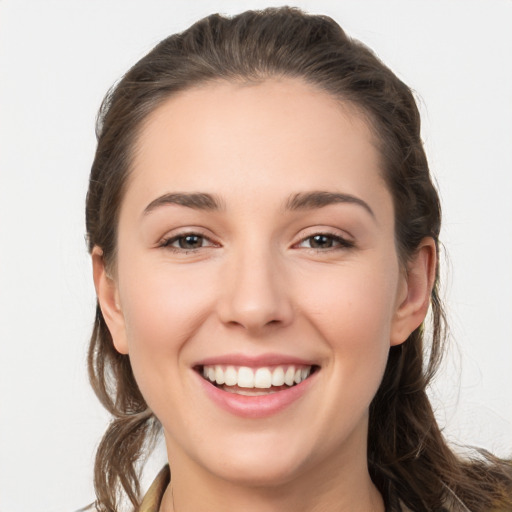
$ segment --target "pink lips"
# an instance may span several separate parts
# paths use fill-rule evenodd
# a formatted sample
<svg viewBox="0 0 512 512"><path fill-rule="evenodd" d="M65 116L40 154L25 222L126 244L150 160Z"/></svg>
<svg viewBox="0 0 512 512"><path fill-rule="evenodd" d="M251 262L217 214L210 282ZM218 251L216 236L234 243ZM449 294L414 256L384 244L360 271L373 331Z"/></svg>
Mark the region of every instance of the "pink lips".
<svg viewBox="0 0 512 512"><path fill-rule="evenodd" d="M195 372L200 385L208 397L218 406L230 413L238 416L252 419L268 417L284 410L302 397L314 382L316 377L316 372L305 380L291 387L276 392L258 396L246 396L222 390L202 377L199 373ZM275 354L269 354L255 357L233 354L224 356L209 358L200 361L194 366L198 367L214 365L226 365L256 367L287 365L314 366L313 362L302 359Z"/></svg>
<svg viewBox="0 0 512 512"><path fill-rule="evenodd" d="M284 356L280 354L267 354L256 356L249 356L241 354L230 354L221 356L207 358L197 362L194 366L227 365L239 366L258 367L284 365L298 365L303 366L314 365L315 363L310 361L292 356Z"/></svg>

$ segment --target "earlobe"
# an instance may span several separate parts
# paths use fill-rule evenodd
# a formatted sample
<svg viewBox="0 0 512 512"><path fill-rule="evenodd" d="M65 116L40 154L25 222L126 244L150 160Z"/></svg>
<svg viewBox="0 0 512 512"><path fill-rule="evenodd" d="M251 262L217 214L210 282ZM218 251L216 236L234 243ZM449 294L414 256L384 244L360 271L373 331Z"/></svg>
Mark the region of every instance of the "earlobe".
<svg viewBox="0 0 512 512"><path fill-rule="evenodd" d="M430 303L431 292L435 281L437 259L435 242L430 236L423 239L417 251L407 266L407 271L404 277L404 290L399 299L393 322L390 341L391 345L397 345L403 343L415 329L421 325L427 314Z"/></svg>
<svg viewBox="0 0 512 512"><path fill-rule="evenodd" d="M126 336L124 316L120 304L118 287L114 279L108 274L103 257L103 252L100 247L94 246L92 253L93 276L98 302L100 307L105 321L111 334L116 350L122 354L127 354L128 350Z"/></svg>

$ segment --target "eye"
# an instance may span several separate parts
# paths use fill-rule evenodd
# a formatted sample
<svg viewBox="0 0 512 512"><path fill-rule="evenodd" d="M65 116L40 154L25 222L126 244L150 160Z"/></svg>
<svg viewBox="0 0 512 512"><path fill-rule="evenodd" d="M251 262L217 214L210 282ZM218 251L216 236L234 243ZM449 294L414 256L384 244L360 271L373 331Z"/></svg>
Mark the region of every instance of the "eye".
<svg viewBox="0 0 512 512"><path fill-rule="evenodd" d="M330 234L324 233L319 233L308 237L302 240L297 246L307 248L318 250L325 250L341 248L350 248L354 246L354 243L344 238L337 235Z"/></svg>
<svg viewBox="0 0 512 512"><path fill-rule="evenodd" d="M186 251L193 251L201 248L216 245L210 240L201 234L193 233L184 233L163 240L160 246L179 251L181 250Z"/></svg>

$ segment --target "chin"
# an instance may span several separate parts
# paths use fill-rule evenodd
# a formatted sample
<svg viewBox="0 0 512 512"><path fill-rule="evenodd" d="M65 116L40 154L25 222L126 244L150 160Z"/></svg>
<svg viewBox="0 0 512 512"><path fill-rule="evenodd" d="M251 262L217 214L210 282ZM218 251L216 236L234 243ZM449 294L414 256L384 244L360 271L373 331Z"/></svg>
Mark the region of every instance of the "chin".
<svg viewBox="0 0 512 512"><path fill-rule="evenodd" d="M286 461L281 458L275 456L261 457L261 454L250 455L239 457L231 457L227 464L212 469L219 477L234 484L249 487L278 487L296 479L300 472L301 465L294 461Z"/></svg>
<svg viewBox="0 0 512 512"><path fill-rule="evenodd" d="M234 484L250 487L275 487L284 485L298 478L303 473L308 471L308 467L314 463L312 453L317 452L311 442L301 436L302 439L294 438L292 433L273 432L271 428L262 427L262 431L242 434L233 434L223 440L218 438L217 442L204 447L201 459L196 461L205 467L209 473ZM211 450L212 445L216 447Z"/></svg>

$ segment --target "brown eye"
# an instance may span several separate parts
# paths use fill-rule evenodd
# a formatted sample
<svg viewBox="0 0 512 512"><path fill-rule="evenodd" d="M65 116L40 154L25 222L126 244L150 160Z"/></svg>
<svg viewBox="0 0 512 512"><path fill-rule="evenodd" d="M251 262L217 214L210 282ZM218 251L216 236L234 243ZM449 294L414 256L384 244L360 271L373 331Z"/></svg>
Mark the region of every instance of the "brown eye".
<svg viewBox="0 0 512 512"><path fill-rule="evenodd" d="M309 244L311 248L320 249L332 248L334 244L334 240L332 236L322 234L318 234L313 236L309 238Z"/></svg>
<svg viewBox="0 0 512 512"><path fill-rule="evenodd" d="M195 233L187 233L175 236L174 236L163 241L160 245L162 247L171 249L175 251L191 251L214 245L210 240L202 235Z"/></svg>
<svg viewBox="0 0 512 512"><path fill-rule="evenodd" d="M354 243L339 236L326 233L318 233L316 234L305 238L297 245L300 247L320 251L325 250L348 249L354 247Z"/></svg>
<svg viewBox="0 0 512 512"><path fill-rule="evenodd" d="M188 235L179 237L176 241L181 249L195 249L199 248L203 246L203 242L204 240L202 236L193 234Z"/></svg>

